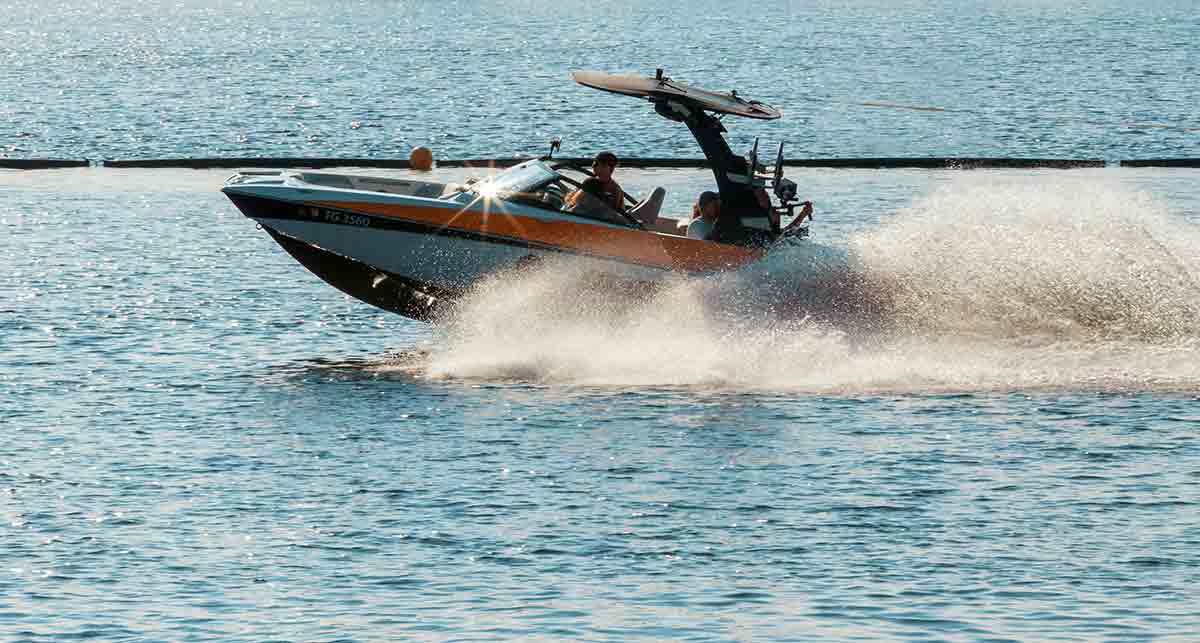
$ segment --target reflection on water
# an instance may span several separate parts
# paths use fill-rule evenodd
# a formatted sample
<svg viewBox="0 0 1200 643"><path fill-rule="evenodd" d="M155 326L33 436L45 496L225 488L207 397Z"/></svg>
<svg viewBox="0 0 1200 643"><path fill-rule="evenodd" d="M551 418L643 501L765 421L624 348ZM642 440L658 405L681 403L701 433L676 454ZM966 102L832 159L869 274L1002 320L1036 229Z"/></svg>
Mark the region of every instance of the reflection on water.
<svg viewBox="0 0 1200 643"><path fill-rule="evenodd" d="M0 390L0 640L597 640L1011 639L1186 638L1200 628L1194 600L1198 523L1195 292L1196 191L1193 175L1168 172L793 172L819 204L814 239L853 256L849 282L872 303L816 317L780 304L798 266L784 254L753 270L708 281L671 279L648 299L586 286L563 264L481 286L446 325L431 327L373 310L309 275L216 192L225 172L85 170L0 176ZM637 193L662 184L681 206L712 181L704 172L623 170L622 184Z"/></svg>

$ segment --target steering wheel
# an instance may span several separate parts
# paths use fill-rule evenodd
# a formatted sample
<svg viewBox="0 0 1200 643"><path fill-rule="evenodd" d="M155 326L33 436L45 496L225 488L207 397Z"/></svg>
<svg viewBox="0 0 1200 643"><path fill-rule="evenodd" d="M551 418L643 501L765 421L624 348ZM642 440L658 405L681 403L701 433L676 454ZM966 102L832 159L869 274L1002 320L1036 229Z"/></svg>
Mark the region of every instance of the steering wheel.
<svg viewBox="0 0 1200 643"><path fill-rule="evenodd" d="M565 198L563 190L556 184L552 183L547 185L543 193L542 201L557 209L561 209Z"/></svg>

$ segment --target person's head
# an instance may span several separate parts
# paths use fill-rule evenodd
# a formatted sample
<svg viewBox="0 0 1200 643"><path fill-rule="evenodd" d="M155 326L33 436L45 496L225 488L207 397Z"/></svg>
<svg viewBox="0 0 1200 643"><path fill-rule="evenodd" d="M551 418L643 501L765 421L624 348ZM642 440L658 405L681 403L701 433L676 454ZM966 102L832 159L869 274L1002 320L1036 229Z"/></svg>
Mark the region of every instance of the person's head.
<svg viewBox="0 0 1200 643"><path fill-rule="evenodd" d="M720 198L718 194L710 191L704 191L700 196L695 207L695 209L700 217L709 222L715 222L719 213L720 205Z"/></svg>
<svg viewBox="0 0 1200 643"><path fill-rule="evenodd" d="M597 154L594 158L592 166L593 173L602 181L606 182L610 181L613 173L618 163L618 160L615 154L609 151L604 151Z"/></svg>

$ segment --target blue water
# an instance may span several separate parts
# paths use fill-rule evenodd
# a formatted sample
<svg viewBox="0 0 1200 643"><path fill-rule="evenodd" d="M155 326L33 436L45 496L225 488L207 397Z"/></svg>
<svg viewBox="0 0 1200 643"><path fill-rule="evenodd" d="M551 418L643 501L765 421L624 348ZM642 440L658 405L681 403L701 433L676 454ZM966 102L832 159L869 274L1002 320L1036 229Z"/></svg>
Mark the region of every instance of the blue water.
<svg viewBox="0 0 1200 643"><path fill-rule="evenodd" d="M411 145L427 145L443 158L544 152L546 140L560 134L566 154L587 155L604 146L628 155L696 156L693 143L638 105L571 84L568 71L583 68L650 73L659 66L678 79L730 90L776 105L786 113L783 122L738 124L735 146L748 148L755 135L789 142L797 156L1028 156L1120 158L1200 156L1199 13L1194 0L1052 2L1041 0L883 0L773 4L706 1L659 7L623 0L600 3L524 1L497 6L481 2L304 2L283 0L62 2L2 1L0 29L0 155L105 159L195 156L407 156ZM867 107L866 102L947 110L923 111Z"/></svg>
<svg viewBox="0 0 1200 643"><path fill-rule="evenodd" d="M790 171L818 208L813 240L853 252L860 281L889 295L873 318L806 319L802 310L762 311L753 295L759 277L785 284L796 264L783 252L753 274L671 282L647 301L591 291L564 265L481 287L442 327L412 322L346 298L300 268L216 191L228 172L88 168L0 175L0 641L429 641L1194 640L1200 619L1200 185L1195 170L962 171ZM430 144L444 157L537 152L552 133L583 154L602 144L625 153L696 155L684 136L637 104L565 84L566 69L668 67L687 79L718 78L785 108L787 121L734 129L736 144L759 134L814 154L1196 156L1196 86L1196 8L1190 4L894 2L776 7L689 4L687 11L619 4L267 3L1 5L0 146L11 156L406 155L405 141ZM619 170L630 192L666 187L666 212L679 215L712 178L700 170ZM860 99L960 109L936 113L855 106ZM505 79L478 93L479 79Z"/></svg>

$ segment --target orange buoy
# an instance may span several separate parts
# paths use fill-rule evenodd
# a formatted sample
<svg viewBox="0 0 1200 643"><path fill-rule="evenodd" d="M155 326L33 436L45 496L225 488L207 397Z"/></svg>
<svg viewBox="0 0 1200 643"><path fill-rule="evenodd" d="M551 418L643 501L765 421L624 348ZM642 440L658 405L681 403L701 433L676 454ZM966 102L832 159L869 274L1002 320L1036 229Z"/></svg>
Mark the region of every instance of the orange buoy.
<svg viewBox="0 0 1200 643"><path fill-rule="evenodd" d="M433 156L431 150L422 146L413 149L410 155L410 165L412 169L424 171L431 170L433 165Z"/></svg>

